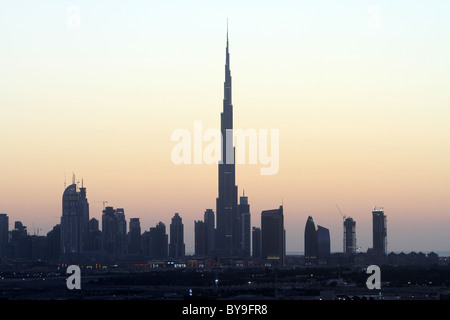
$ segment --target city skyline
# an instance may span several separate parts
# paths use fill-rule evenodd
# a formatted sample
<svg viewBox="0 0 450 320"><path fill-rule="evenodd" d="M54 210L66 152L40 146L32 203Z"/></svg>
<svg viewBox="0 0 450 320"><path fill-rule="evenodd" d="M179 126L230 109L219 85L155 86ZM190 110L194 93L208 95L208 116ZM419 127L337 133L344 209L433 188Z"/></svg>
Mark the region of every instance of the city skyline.
<svg viewBox="0 0 450 320"><path fill-rule="evenodd" d="M377 2L380 15L380 28L369 28L371 2L348 6L283 2L279 8L266 4L257 9L258 15L251 17L249 4L233 14L238 4L234 2L224 12L221 5L208 6L211 16L205 17L193 12L202 5L196 3L183 14L176 13L177 25L158 20L147 22L145 13L137 14L136 8L112 2L109 8L80 1L80 29L67 28L69 3L20 6L12 3L1 3L1 34L8 48L0 65L3 71L0 101L2 116L0 122L2 157L0 168L0 212L8 213L10 226L21 220L31 233L47 234L60 219L64 177L74 172L83 177L88 190L91 217L101 221L103 201L116 208L124 208L128 218L139 218L144 232L161 221L167 225L177 211L184 220L186 252L192 252L194 221L201 218L206 208L215 208L217 169L215 165L174 165L170 160L170 133L177 128L192 129L195 120L202 120L205 128L217 128L222 95L224 23L229 16L233 55L235 128L280 129L280 171L274 176L261 176L257 165L236 165L237 184L245 189L251 206L252 226L259 226L259 215L263 211L283 204L286 233L286 252L302 251L304 222L311 215L329 229L333 252L342 252L342 217L335 207L335 202L356 221L357 244L363 251L372 246L372 202L385 208L389 226L387 251L450 251L448 192L450 188L450 130L447 125L450 97L447 89L450 67L448 60L448 5L426 6L415 3L392 4ZM122 6L135 13L135 23L117 13ZM146 12L159 12L168 17L170 6L162 5ZM319 14L317 23L306 16L313 11ZM153 29L159 22L165 28L159 33ZM283 24L277 13L287 14ZM401 24L392 17L402 16Z"/></svg>

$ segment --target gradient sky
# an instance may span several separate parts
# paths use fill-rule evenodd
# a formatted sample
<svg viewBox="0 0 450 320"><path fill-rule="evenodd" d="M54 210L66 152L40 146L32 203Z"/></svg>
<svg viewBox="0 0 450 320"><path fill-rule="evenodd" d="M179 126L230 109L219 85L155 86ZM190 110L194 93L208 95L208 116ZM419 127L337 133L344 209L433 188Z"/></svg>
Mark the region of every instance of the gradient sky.
<svg viewBox="0 0 450 320"><path fill-rule="evenodd" d="M163 220L167 228L174 213L179 212L185 225L186 251L193 251L193 220L202 219L205 208L215 208L217 193L217 165L174 165L171 160L171 133L180 127L193 132L194 121L202 121L204 129L220 127L223 93L226 22L229 18L230 47L235 128L280 130L280 168L276 175L260 176L260 165L237 165L237 181L240 196L244 188L251 206L252 225L260 226L260 212L284 204L287 251L303 251L304 228L308 215L312 215L317 223L330 229L332 251L342 251L342 218L335 204L356 220L357 243L363 251L372 246L371 217L372 201L385 209L388 221L388 251L450 251L450 11L450 1L185 1L0 1L0 211L9 214L11 229L15 220L21 220L31 233L45 234L60 221L64 175L69 183L73 172L84 179L91 210L89 215L101 220L102 200L115 207L123 207L127 218L140 217L143 231ZM72 28L73 13L71 5L79 9L79 28Z"/></svg>

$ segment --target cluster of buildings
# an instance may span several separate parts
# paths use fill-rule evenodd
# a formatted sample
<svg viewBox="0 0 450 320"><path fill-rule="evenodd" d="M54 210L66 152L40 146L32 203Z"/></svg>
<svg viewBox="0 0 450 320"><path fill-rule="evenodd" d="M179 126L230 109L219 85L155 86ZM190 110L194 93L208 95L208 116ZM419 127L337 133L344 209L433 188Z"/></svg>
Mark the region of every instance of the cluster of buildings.
<svg viewBox="0 0 450 320"><path fill-rule="evenodd" d="M170 225L170 239L163 221L141 234L140 218L131 218L127 227L124 208L104 207L101 224L97 219L89 217L89 204L83 182L79 188L74 179L72 184L65 188L62 200L62 220L46 236L28 235L26 229L19 221L15 222L14 230L8 231L8 218L6 214L0 214L0 257L32 259L41 259L76 262L83 257L137 255L141 255L150 259L179 259L185 257L184 228L180 215L175 212ZM203 220L194 220L195 242L195 257L213 257L217 259L252 258L267 262L271 265L286 265L286 236L284 226L283 205L276 209L261 211L261 228L251 227L250 205L245 193L238 199L238 188L236 184L236 172L234 157L233 137L227 133L233 129L232 81L230 67L229 45L227 33L223 110L221 114L221 125L222 139L221 160L218 165L218 196L216 200L216 210L206 209ZM308 217L305 228L305 264L327 264L330 254L330 234L328 229L315 223L313 217ZM382 209L373 209L373 254L378 255L386 255L386 219ZM356 252L355 220L348 218L344 220L344 253L350 255Z"/></svg>

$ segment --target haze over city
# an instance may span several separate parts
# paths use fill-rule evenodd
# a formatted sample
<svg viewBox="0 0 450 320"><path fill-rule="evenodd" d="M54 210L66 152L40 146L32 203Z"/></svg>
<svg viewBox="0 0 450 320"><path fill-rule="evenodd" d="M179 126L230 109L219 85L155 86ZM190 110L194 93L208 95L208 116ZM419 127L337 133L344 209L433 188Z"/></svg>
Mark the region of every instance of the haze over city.
<svg viewBox="0 0 450 320"><path fill-rule="evenodd" d="M217 165L175 165L170 158L175 143L170 139L172 131L181 128L193 131L194 121L202 121L204 130L220 127L223 93L224 49L228 17L233 88L234 128L279 129L279 171L273 175L260 175L261 165L236 165L236 178L239 197L244 190L251 206L252 225L259 226L261 210L284 207L287 252L303 251L303 234L307 217L313 215L316 222L330 229L332 251L342 251L342 217L335 204L356 221L357 244L364 251L372 245L372 203L384 207L387 218L388 251L449 251L450 129L448 125L450 98L450 43L450 4L440 1L422 2L350 1L342 4L326 1L318 3L290 1L268 3L232 1L220 4L198 1L171 4L109 1L107 5L85 1L0 2L0 36L3 40L0 63L0 211L9 214L11 227L16 219L22 221L29 231L44 234L60 222L65 179L69 185L73 171L79 181L83 177L90 205L90 216L101 220L103 202L125 209L126 218L139 217L144 231L162 220L167 226L176 211L185 223L186 252L192 252L194 221L201 218L206 208L216 209L217 185Z"/></svg>

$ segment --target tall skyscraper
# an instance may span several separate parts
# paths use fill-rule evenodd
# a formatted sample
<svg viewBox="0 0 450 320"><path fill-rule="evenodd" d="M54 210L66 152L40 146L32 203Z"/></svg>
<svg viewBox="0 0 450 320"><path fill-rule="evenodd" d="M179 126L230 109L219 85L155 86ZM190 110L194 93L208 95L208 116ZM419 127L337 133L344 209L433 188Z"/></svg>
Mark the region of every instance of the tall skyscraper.
<svg viewBox="0 0 450 320"><path fill-rule="evenodd" d="M239 222L241 226L241 248L243 256L250 256L251 236L251 221L250 206L248 203L248 196L247 198L244 193L240 198L240 202L238 206L239 216Z"/></svg>
<svg viewBox="0 0 450 320"><path fill-rule="evenodd" d="M141 253L141 229L140 222L139 218L130 218L129 225L129 235L128 233L129 241L129 250L128 248L129 253L136 254Z"/></svg>
<svg viewBox="0 0 450 320"><path fill-rule="evenodd" d="M317 227L317 241L318 251L317 249L318 255L318 264L327 264L330 256L330 236L329 229L326 228L319 225Z"/></svg>
<svg viewBox="0 0 450 320"><path fill-rule="evenodd" d="M204 213L205 233L205 254L211 256L214 254L215 246L215 215L213 210L211 209L206 209Z"/></svg>
<svg viewBox="0 0 450 320"><path fill-rule="evenodd" d="M194 254L197 256L205 256L206 254L206 245L205 247L206 239L206 233L205 222L200 220L196 220L195 222L194 220Z"/></svg>
<svg viewBox="0 0 450 320"><path fill-rule="evenodd" d="M351 217L347 217L344 221L343 225L344 227L344 253L351 254L355 253L356 251L356 233L355 229L356 227L356 223Z"/></svg>
<svg viewBox="0 0 450 320"><path fill-rule="evenodd" d="M117 253L119 235L118 232L118 220L116 215L116 211L112 206L108 206L103 210L102 217L102 246L103 250L110 254L114 254Z"/></svg>
<svg viewBox="0 0 450 320"><path fill-rule="evenodd" d="M241 230L241 226L238 221L238 207L237 209L238 192L236 184L235 169L235 159L233 143L233 116L232 93L232 81L230 69L230 60L228 34L227 30L226 58L225 71L223 111L221 114L221 130L222 136L221 157L221 161L218 166L218 196L216 200L217 226L216 250L218 256L231 256L235 255L239 252L241 245L240 240Z"/></svg>
<svg viewBox="0 0 450 320"><path fill-rule="evenodd" d="M386 217L383 208L377 208L375 207L372 212L373 222L373 253L376 255L385 255L387 252L387 232Z"/></svg>
<svg viewBox="0 0 450 320"><path fill-rule="evenodd" d="M305 264L308 265L316 264L318 255L318 248L317 243L318 245L317 234L317 226L312 216L308 216L307 221L305 226L304 237L304 248Z"/></svg>
<svg viewBox="0 0 450 320"><path fill-rule="evenodd" d="M185 256L184 232L184 227L182 221L182 219L177 212L172 219L170 226L170 236L169 253L169 257L174 258L181 258Z"/></svg>
<svg viewBox="0 0 450 320"><path fill-rule="evenodd" d="M285 262L285 234L284 225L283 206L280 206L279 209L261 211L261 218L262 258L271 261L272 264L280 266L284 266Z"/></svg>
<svg viewBox="0 0 450 320"><path fill-rule="evenodd" d="M74 176L73 183L65 189L62 199L61 235L61 250L62 258L69 258L74 255L78 255L84 253L88 236L89 204L86 195L86 189L83 185L78 191Z"/></svg>
<svg viewBox="0 0 450 320"><path fill-rule="evenodd" d="M117 224L117 233L118 231L117 240L117 253L127 253L128 246L127 243L127 227L124 209L122 208L117 208L116 210Z"/></svg>
<svg viewBox="0 0 450 320"><path fill-rule="evenodd" d="M261 251L262 247L261 242L261 228L253 227L252 230L252 257L256 259L260 259L262 255Z"/></svg>
<svg viewBox="0 0 450 320"><path fill-rule="evenodd" d="M155 227L150 228L150 257L154 259L164 259L168 257L168 236L166 232L166 225L162 222L158 222Z"/></svg>
<svg viewBox="0 0 450 320"><path fill-rule="evenodd" d="M7 214L5 213L0 213L0 258L4 256L5 256L8 242L9 224L9 219Z"/></svg>
<svg viewBox="0 0 450 320"><path fill-rule="evenodd" d="M316 224L312 216L309 216L306 223L305 227L304 238L304 247L305 265L327 264L330 254L330 236L329 229Z"/></svg>
<svg viewBox="0 0 450 320"><path fill-rule="evenodd" d="M88 223L88 241L87 250L90 251L98 251L102 249L102 233L100 230L99 225L99 221L95 218L91 218Z"/></svg>

